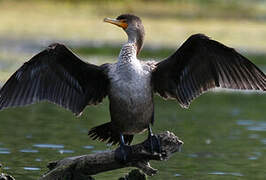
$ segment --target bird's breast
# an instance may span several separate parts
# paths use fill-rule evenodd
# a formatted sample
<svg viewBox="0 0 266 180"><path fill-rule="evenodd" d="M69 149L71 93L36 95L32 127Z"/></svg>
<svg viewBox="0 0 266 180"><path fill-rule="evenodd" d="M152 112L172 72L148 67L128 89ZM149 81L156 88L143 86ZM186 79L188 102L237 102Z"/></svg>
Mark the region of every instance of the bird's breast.
<svg viewBox="0 0 266 180"><path fill-rule="evenodd" d="M111 84L110 90L110 94L121 98L130 103L131 102L143 101L151 96L151 84L150 86L151 73L147 71L142 68L141 64L134 65L130 64L126 64L122 65L117 65L111 74L109 75Z"/></svg>
<svg viewBox="0 0 266 180"><path fill-rule="evenodd" d="M110 111L113 123L117 125L125 133L132 134L140 132L144 130L150 122L153 111L153 104L151 87L150 82L150 73L143 70L141 66L140 67L136 67L129 65L124 66L126 67L121 67L117 66L110 75L110 90L109 94L110 104Z"/></svg>

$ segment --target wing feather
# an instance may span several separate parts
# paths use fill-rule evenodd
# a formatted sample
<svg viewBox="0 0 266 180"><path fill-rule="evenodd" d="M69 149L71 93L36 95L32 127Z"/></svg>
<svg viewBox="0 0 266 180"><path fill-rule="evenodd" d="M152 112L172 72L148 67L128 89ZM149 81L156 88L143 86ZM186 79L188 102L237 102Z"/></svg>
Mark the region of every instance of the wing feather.
<svg viewBox="0 0 266 180"><path fill-rule="evenodd" d="M36 55L27 62L22 65L9 79L4 85L0 91L0 109L17 106L22 106L44 100L48 100L72 111L73 113L78 114L84 109L86 105L95 104L99 103L107 95L108 79L106 73L106 65L98 66L92 64L86 63L81 60L62 44L53 44L43 51Z"/></svg>
<svg viewBox="0 0 266 180"><path fill-rule="evenodd" d="M233 49L228 47L201 34L195 34L190 37L175 53L166 59L156 64L156 66L152 74L152 81L154 92L156 92L165 98L174 98L178 100L179 104L183 107L188 107L191 102L197 97L207 91L216 87L228 88L230 89L253 90L259 90L266 91L266 76L260 69L246 58Z"/></svg>

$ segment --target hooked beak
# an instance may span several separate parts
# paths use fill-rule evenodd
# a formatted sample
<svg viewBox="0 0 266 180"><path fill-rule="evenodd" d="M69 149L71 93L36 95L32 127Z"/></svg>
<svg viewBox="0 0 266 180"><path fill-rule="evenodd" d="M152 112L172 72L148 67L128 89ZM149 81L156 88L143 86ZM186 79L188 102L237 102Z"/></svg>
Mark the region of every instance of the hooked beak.
<svg viewBox="0 0 266 180"><path fill-rule="evenodd" d="M104 22L110 23L118 26L124 28L122 29L126 29L128 26L128 25L124 20L120 20L108 18L104 18Z"/></svg>

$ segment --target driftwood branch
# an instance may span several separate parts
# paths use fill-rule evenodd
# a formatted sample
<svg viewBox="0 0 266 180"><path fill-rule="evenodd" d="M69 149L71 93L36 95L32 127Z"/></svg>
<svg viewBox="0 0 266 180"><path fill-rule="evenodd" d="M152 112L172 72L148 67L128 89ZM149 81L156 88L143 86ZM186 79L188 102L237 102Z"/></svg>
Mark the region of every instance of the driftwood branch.
<svg viewBox="0 0 266 180"><path fill-rule="evenodd" d="M15 180L15 178L10 175L3 173L1 173L2 164L0 164L0 180Z"/></svg>
<svg viewBox="0 0 266 180"><path fill-rule="evenodd" d="M2 173L0 173L0 180L15 180L12 176Z"/></svg>
<svg viewBox="0 0 266 180"><path fill-rule="evenodd" d="M174 134L167 131L168 132L161 133L157 135L159 138L161 146L161 153L150 153L149 147L151 142L147 140L139 144L131 145L132 151L129 155L126 163L121 163L115 160L115 150L101 153L71 157L70 157L54 162L48 164L49 171L39 179L42 180L61 180L65 179L72 180L87 180L91 178L90 175L94 175L98 173L117 169L127 167L136 167L142 170L146 174L151 176L157 173L157 170L151 167L149 163L150 160L166 160L175 152L179 150L183 142L178 139Z"/></svg>

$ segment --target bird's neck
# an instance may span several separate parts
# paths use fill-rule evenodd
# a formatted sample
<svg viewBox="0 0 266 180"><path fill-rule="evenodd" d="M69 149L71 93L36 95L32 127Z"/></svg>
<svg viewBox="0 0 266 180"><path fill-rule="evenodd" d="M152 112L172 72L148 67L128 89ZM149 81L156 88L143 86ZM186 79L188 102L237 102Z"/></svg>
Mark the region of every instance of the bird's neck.
<svg viewBox="0 0 266 180"><path fill-rule="evenodd" d="M143 43L144 35L140 33L132 32L127 32L128 34L128 42L125 44L123 46L120 52L119 59L117 59L121 62L127 62L138 61L137 56L140 52L143 46Z"/></svg>
<svg viewBox="0 0 266 180"><path fill-rule="evenodd" d="M136 43L128 41L126 44L124 44L121 50L119 55L118 60L121 63L130 63L136 61L138 61L136 55L137 57L137 48Z"/></svg>
<svg viewBox="0 0 266 180"><path fill-rule="evenodd" d="M128 43L134 44L134 45L136 49L136 54L137 56L140 52L143 46L143 43L144 37L141 33L137 32L136 31L136 35L129 35L128 38Z"/></svg>

